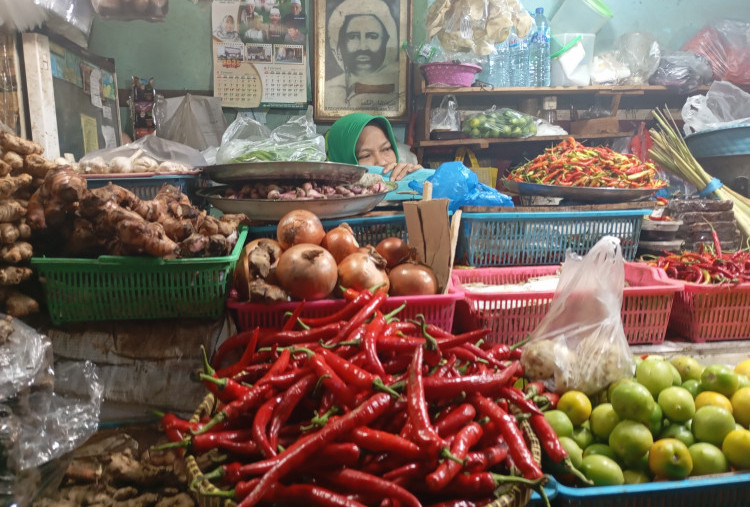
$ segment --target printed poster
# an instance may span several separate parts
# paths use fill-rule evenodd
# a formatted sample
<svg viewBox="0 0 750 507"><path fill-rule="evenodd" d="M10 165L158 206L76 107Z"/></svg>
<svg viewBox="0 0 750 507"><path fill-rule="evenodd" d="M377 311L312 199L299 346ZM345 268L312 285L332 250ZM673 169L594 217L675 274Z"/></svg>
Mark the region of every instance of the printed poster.
<svg viewBox="0 0 750 507"><path fill-rule="evenodd" d="M221 97L223 107L252 108L262 106L294 107L307 105L307 21L304 6L305 0L214 0L212 4L212 40L214 96Z"/></svg>

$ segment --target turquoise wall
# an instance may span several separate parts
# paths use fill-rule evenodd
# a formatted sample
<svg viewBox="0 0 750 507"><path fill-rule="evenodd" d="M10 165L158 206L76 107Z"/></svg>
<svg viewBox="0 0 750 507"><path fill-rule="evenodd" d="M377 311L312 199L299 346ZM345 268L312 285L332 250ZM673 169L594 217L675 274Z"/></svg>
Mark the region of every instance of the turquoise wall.
<svg viewBox="0 0 750 507"><path fill-rule="evenodd" d="M205 1L195 4L188 0L171 0L167 19L163 23L107 21L95 18L89 42L89 49L92 53L115 58L119 88L127 88L131 76L154 77L157 89L188 90L212 90L210 3ZM750 10L746 0L606 0L615 15L601 30L597 36L597 51L609 49L619 35L633 31L651 32L665 49L678 49L706 23L720 18L734 18L750 20ZM416 40L424 38L424 13L431 0L413 0L413 33ZM524 0L524 6L532 10L538 6L553 14L563 1L578 2L582 0ZM274 109L268 116L268 123L273 127L299 111ZM236 115L236 110L226 110L229 121ZM309 19L313 0L306 0ZM403 139L403 128L397 128L397 135ZM124 116L122 125L128 125L128 120ZM123 107L123 115L127 115L127 109Z"/></svg>

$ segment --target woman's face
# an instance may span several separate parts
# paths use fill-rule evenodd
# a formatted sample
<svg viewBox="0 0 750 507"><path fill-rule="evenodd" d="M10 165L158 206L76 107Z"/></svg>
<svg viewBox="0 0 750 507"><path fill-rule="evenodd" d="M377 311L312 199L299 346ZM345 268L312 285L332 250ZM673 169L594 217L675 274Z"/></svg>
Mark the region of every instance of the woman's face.
<svg viewBox="0 0 750 507"><path fill-rule="evenodd" d="M355 151L359 165L384 166L388 164L397 162L396 155L391 144L384 131L379 127L375 125L367 125L363 129L355 146Z"/></svg>

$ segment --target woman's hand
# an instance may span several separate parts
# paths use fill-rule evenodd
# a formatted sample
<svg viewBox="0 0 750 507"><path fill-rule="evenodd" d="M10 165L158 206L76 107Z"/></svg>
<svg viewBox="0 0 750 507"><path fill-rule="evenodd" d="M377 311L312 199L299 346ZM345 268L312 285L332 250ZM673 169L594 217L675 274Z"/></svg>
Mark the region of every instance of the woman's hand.
<svg viewBox="0 0 750 507"><path fill-rule="evenodd" d="M408 174L423 168L420 164L397 163L393 162L388 164L384 166L383 173L385 175L390 173L390 181L398 181L404 178Z"/></svg>

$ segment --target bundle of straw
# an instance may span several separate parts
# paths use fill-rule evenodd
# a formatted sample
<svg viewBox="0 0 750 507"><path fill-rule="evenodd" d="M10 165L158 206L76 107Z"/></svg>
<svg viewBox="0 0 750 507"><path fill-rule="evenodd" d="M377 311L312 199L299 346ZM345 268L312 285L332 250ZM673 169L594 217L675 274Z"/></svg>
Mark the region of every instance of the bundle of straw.
<svg viewBox="0 0 750 507"><path fill-rule="evenodd" d="M654 145L649 151L649 156L662 168L691 183L699 189L704 189L714 178L706 172L692 154L680 133L672 116L668 109L662 111L656 107L652 114L659 124L661 130L651 129L650 132ZM734 213L737 224L745 239L750 238L750 200L725 186L721 186L710 194L716 198L733 201Z"/></svg>

